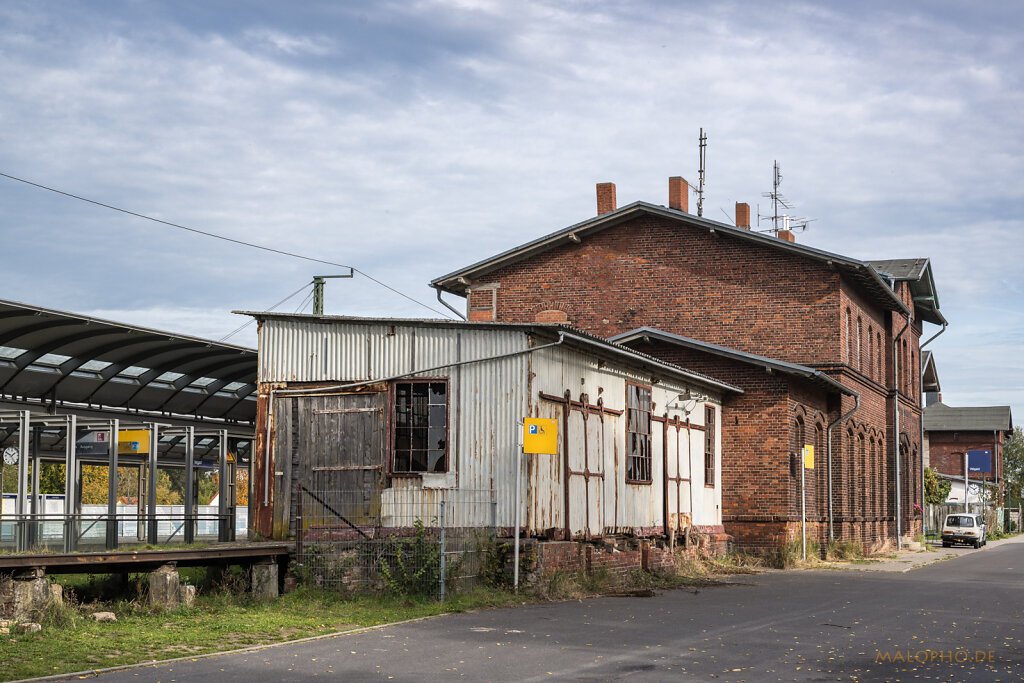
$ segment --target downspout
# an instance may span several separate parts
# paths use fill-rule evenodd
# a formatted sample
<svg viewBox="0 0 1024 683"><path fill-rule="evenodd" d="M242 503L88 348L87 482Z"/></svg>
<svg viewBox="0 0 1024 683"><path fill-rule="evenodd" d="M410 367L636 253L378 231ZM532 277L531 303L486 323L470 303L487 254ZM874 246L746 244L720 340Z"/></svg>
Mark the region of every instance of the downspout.
<svg viewBox="0 0 1024 683"><path fill-rule="evenodd" d="M860 397L859 393L853 392L853 396L855 400L855 404L852 409L838 418L827 426L826 434L827 467L828 501L829 535L830 540L834 541L833 506L832 455L832 432L833 428L846 421L858 410L860 402Z"/></svg>
<svg viewBox="0 0 1024 683"><path fill-rule="evenodd" d="M441 295L442 291L439 286L434 286L438 302L444 306L451 311L461 319L465 321L467 318L455 308L442 299Z"/></svg>
<svg viewBox="0 0 1024 683"><path fill-rule="evenodd" d="M893 342L894 364L894 439L895 461L895 490L896 496L895 527L898 551L902 549L901 536L901 502L900 479L900 447L899 392L899 354L898 343L901 336L910 328L910 315L907 314L904 325L899 334L894 336Z"/></svg>
<svg viewBox="0 0 1024 683"><path fill-rule="evenodd" d="M925 406L921 403L920 436L922 466L921 471L920 502L922 513L922 530L924 535L927 536L927 517L924 512L925 508L925 483L923 459L924 451L924 438L923 415ZM940 330L926 341L919 345L919 360L921 350L944 332L948 326L948 322L943 322ZM924 392L923 387L923 377L924 369L922 368L919 374L919 400L923 401Z"/></svg>
<svg viewBox="0 0 1024 683"><path fill-rule="evenodd" d="M267 411L264 450L264 466L265 472L263 505L267 506L269 502L270 438L273 410L273 399L275 395L311 394L355 388L394 380L414 375L426 373L445 368L451 368L476 363L502 359L531 353L563 344L565 337L565 332L560 331L558 340L551 343L507 353L480 358L443 364L427 368L419 369L378 379L313 388L295 389L271 389Z"/></svg>

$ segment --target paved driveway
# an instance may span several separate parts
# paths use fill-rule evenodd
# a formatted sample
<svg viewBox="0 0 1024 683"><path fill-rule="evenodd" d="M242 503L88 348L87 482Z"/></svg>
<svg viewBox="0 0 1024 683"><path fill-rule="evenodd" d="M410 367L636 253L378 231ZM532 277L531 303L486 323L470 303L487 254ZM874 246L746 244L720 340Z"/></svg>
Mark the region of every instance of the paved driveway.
<svg viewBox="0 0 1024 683"><path fill-rule="evenodd" d="M903 573L835 571L789 571L740 578L740 584L693 591L670 591L653 598L606 598L454 615L352 635L261 650L101 675L101 681L214 681L219 682L303 681L315 678L385 681L462 680L680 680L684 681L859 680L1022 680L1024 669L1024 543L991 543L986 549Z"/></svg>

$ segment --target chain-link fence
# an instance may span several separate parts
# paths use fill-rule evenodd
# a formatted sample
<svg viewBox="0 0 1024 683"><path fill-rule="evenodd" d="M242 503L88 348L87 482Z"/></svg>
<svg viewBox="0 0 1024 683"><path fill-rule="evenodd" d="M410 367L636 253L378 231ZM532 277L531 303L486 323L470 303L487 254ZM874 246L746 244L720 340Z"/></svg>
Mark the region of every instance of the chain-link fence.
<svg viewBox="0 0 1024 683"><path fill-rule="evenodd" d="M296 503L297 540L295 572L301 583L333 590L383 592L437 597L442 600L449 594L473 585L495 539L496 501L492 490L418 489L387 489L383 491L311 491L300 486Z"/></svg>

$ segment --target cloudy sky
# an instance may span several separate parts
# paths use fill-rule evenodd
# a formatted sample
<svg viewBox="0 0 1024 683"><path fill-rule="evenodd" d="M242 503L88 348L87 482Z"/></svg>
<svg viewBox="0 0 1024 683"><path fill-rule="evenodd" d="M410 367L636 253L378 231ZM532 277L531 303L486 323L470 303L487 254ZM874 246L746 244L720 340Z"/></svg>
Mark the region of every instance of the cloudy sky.
<svg viewBox="0 0 1024 683"><path fill-rule="evenodd" d="M861 259L931 256L949 331L933 343L947 404L1011 404L1024 421L1022 230L1024 207L1024 9L1013 3L509 2L426 0L399 2L3 1L0 11L0 172L175 223L354 267L441 312L427 281L471 262L594 215L594 183L616 181L620 206L636 200L666 204L668 176L697 177L699 128L708 134L706 217L731 221L735 201L764 204L776 158L785 174L782 189L800 216L816 219L798 241ZM5 249L3 298L218 339L245 323L231 309L266 309L320 275L340 269L207 239L0 177L0 225ZM419 317L438 314L360 276L327 284L327 313ZM252 346L252 326L230 340ZM308 288L278 309L295 311Z"/></svg>

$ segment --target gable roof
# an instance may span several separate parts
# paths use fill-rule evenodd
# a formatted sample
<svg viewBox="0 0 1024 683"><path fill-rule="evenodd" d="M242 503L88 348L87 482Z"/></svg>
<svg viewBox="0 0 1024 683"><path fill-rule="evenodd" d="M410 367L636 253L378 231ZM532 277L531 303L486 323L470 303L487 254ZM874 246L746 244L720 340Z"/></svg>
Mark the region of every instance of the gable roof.
<svg viewBox="0 0 1024 683"><path fill-rule="evenodd" d="M649 327L642 327L611 337L610 340L623 345L652 339L695 350L780 372L784 374L805 379L831 392L837 392L852 396L856 393L828 375L812 368L709 343Z"/></svg>
<svg viewBox="0 0 1024 683"><path fill-rule="evenodd" d="M936 392L941 391L938 375L933 353L929 350L923 350L921 353L921 375L923 391L928 392Z"/></svg>
<svg viewBox="0 0 1024 683"><path fill-rule="evenodd" d="M962 407L952 407L938 401L925 408L923 416L923 423L925 431L1009 431L1013 429L1010 406Z"/></svg>
<svg viewBox="0 0 1024 683"><path fill-rule="evenodd" d="M871 260L866 262L883 276L894 281L909 281L915 308L922 319L935 324L948 324L939 309L939 302L932 269L929 258L921 258L907 259Z"/></svg>
<svg viewBox="0 0 1024 683"><path fill-rule="evenodd" d="M911 312L873 267L862 261L723 223L647 202L638 201L623 207L554 232L432 280L429 286L464 297L472 281L502 267L565 244L577 243L585 236L605 230L643 215L651 215L674 221L677 225L706 230L710 233L738 239L811 259L835 268L861 287L884 310L896 311L906 314Z"/></svg>
<svg viewBox="0 0 1024 683"><path fill-rule="evenodd" d="M289 313L242 311L237 310L232 313L252 316L259 321L272 320L336 323L402 325L448 329L477 329L482 330L511 329L520 330L526 333L539 331L551 336L563 335L566 345L592 354L598 357L626 363L636 368L702 385L723 393L742 394L744 389L709 376L671 364L644 353L613 343L608 340L566 324L552 323L525 323L479 322L444 319L421 319L379 318Z"/></svg>

